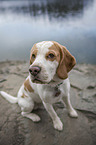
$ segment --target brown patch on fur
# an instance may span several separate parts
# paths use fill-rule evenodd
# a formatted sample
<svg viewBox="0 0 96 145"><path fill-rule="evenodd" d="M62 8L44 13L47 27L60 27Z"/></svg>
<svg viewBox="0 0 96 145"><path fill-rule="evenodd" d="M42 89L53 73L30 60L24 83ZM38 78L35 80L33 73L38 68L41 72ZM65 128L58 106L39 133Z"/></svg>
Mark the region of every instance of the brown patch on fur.
<svg viewBox="0 0 96 145"><path fill-rule="evenodd" d="M29 79L26 79L24 83L24 88L27 92L27 90L30 92L34 92L34 91L31 86L29 82Z"/></svg>
<svg viewBox="0 0 96 145"><path fill-rule="evenodd" d="M60 58L60 53L58 47L56 45L52 45L49 49L49 51L46 55L45 58L50 61L54 61L55 59L59 64ZM52 58L48 58L47 56L51 53L55 56Z"/></svg>
<svg viewBox="0 0 96 145"><path fill-rule="evenodd" d="M38 49L37 50L36 45L35 43L31 50L30 55L30 65L33 63L37 55ZM35 58L31 56L34 55L35 55Z"/></svg>
<svg viewBox="0 0 96 145"><path fill-rule="evenodd" d="M72 56L68 50L67 50L65 46L63 46L56 42L53 42L57 49L59 49L59 57L60 55L59 65L57 69L57 75L60 77L58 78L65 79L68 77L68 72L73 68L76 63L76 61L74 57L75 56Z"/></svg>
<svg viewBox="0 0 96 145"><path fill-rule="evenodd" d="M20 97L24 98L29 96L26 96L23 92L23 95Z"/></svg>

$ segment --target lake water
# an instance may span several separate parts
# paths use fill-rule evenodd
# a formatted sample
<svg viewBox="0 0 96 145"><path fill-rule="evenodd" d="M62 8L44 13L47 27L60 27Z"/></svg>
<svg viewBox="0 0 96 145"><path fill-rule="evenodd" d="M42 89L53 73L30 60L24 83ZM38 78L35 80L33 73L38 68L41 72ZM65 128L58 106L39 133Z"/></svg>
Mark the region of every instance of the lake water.
<svg viewBox="0 0 96 145"><path fill-rule="evenodd" d="M40 41L49 40L53 40L58 42L63 45L65 45L70 52L76 57L77 63L87 63L96 64L96 0L24 0L26 1L21 0L17 0L15 1L0 1L0 61L9 60L29 60L30 52L30 50L33 44Z"/></svg>

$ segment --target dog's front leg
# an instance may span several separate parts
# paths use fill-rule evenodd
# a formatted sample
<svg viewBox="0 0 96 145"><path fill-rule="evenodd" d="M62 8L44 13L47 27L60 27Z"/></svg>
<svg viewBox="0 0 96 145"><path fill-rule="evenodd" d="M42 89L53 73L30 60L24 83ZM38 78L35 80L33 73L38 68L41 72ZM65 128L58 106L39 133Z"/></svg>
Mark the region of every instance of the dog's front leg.
<svg viewBox="0 0 96 145"><path fill-rule="evenodd" d="M60 119L57 115L52 105L48 103L43 102L45 108L49 114L52 119L55 130L56 129L60 131L63 130L63 125Z"/></svg>
<svg viewBox="0 0 96 145"><path fill-rule="evenodd" d="M62 91L63 95L62 99L64 103L65 103L68 110L69 115L72 117L77 118L78 116L78 115L75 109L72 107L70 99L70 83L68 78L65 84L63 84L63 88Z"/></svg>

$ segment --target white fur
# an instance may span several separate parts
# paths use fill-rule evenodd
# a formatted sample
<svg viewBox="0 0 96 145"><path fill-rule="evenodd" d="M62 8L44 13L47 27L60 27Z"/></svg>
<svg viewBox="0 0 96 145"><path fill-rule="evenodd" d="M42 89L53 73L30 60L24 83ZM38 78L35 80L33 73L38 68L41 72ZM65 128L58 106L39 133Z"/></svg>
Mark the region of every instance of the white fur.
<svg viewBox="0 0 96 145"><path fill-rule="evenodd" d="M53 42L49 41L43 41L38 43L37 42L36 47L41 51L43 51L47 49L53 45Z"/></svg>
<svg viewBox="0 0 96 145"><path fill-rule="evenodd" d="M73 108L70 102L70 84L69 79L63 80L59 79L57 75L56 74L56 70L58 66L58 62L56 60L54 61L49 61L45 59L45 56L48 51L49 51L48 48L53 45L53 42L49 41L42 41L44 42L37 43L36 46L38 50L38 53L35 60L32 65L32 66L37 65L35 66L40 66L42 69L39 75L40 80L41 80L46 84L43 84L33 83L32 80L33 79L30 73L28 77L26 78L30 80L29 81L30 85L34 91L30 93L27 89L27 92L24 88L24 83L21 87L16 98L2 91L0 92L3 97L9 101L9 102L14 103L18 102L18 103L21 108L22 113L21 111L22 116L26 117L34 121L35 122L40 121L40 117L37 115L33 113L29 113L35 108L35 103L40 103L42 102L45 108L49 114L52 119L55 130L56 129L61 131L63 129L63 125L60 119L57 115L55 111L52 106L52 104L58 102L58 101L62 101L65 103L68 110L69 115L72 117L76 117L78 116L76 112ZM59 87L57 88L61 91L60 95L56 96L54 95L56 90L55 87ZM23 93L24 95L25 93L26 97L22 98ZM61 83L63 84L60 84Z"/></svg>
<svg viewBox="0 0 96 145"><path fill-rule="evenodd" d="M0 91L0 93L5 99L11 103L17 103L18 101L18 99L10 95L3 91Z"/></svg>

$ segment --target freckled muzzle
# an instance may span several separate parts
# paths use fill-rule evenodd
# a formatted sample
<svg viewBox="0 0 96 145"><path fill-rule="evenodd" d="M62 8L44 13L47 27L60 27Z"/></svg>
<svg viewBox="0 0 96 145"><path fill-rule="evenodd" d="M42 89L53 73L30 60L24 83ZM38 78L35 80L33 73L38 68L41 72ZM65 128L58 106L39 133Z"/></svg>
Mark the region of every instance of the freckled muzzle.
<svg viewBox="0 0 96 145"><path fill-rule="evenodd" d="M34 83L41 84L45 84L46 82L46 78L48 77L45 77L44 70L43 71L42 67L38 66L30 66L29 68L29 72L31 75L31 81ZM41 71L42 69L42 73ZM43 75L42 76L42 74L43 74Z"/></svg>

